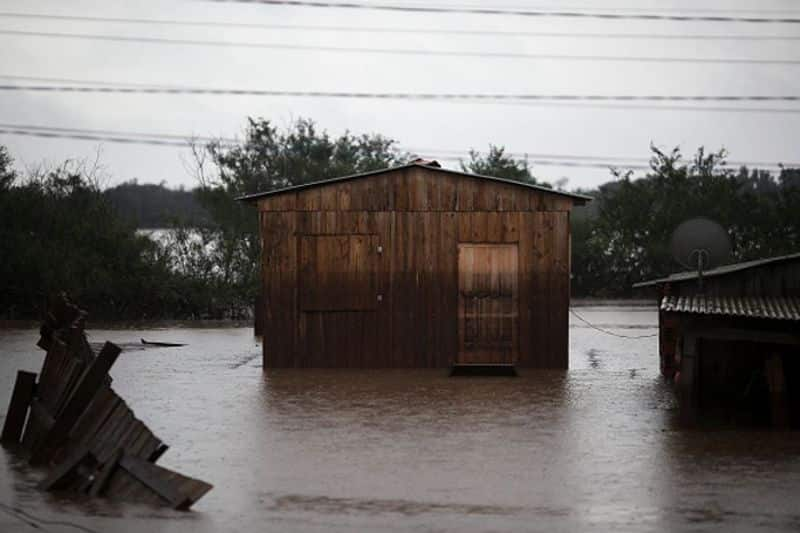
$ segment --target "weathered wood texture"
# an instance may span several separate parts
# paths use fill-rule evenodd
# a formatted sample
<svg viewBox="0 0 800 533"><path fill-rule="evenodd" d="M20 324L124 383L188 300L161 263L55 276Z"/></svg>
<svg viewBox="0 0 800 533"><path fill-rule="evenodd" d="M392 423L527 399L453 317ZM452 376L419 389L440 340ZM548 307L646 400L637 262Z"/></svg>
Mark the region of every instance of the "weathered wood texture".
<svg viewBox="0 0 800 533"><path fill-rule="evenodd" d="M459 351L459 244L515 245L517 263L515 328L512 354L518 366L556 368L567 368L570 257L569 248L569 211L575 201L569 197L508 184L443 173L415 167L350 181L329 184L259 199L262 251L263 307L261 311L265 367L446 367L456 362Z"/></svg>
<svg viewBox="0 0 800 533"><path fill-rule="evenodd" d="M0 442L11 444L18 444L21 438L23 429L29 408L34 396L36 374L24 371L18 371L16 380L8 410L0 438Z"/></svg>
<svg viewBox="0 0 800 533"><path fill-rule="evenodd" d="M518 350L518 248L516 244L460 244L458 249L459 301L458 316L459 350L457 360L459 364L480 364L495 363L512 364L516 362Z"/></svg>

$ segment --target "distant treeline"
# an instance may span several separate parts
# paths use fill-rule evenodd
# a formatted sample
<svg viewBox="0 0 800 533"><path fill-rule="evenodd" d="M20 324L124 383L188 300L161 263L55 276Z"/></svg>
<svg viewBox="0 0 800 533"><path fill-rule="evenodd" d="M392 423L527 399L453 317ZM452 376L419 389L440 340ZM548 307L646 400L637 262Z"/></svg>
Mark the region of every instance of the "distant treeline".
<svg viewBox="0 0 800 533"><path fill-rule="evenodd" d="M133 224L138 228L168 228L179 222L194 227L204 225L210 221L208 214L199 202L193 190L186 190L182 187L178 189L167 188L164 181L159 184L139 183L133 180L105 190L103 195L109 200L121 217Z"/></svg>
<svg viewBox="0 0 800 533"><path fill-rule="evenodd" d="M0 318L38 318L50 293L66 289L80 305L102 319L245 317L260 291L260 242L255 209L234 199L245 194L396 165L417 156L397 150L395 141L376 134L331 136L307 119L281 131L266 120L249 120L244 141L238 146L212 142L195 148L198 186L191 191L129 182L102 192L89 168L73 163L23 176L14 172L9 153L0 147ZM579 191L596 199L572 213L572 285L573 297L630 297L632 284L678 270L667 249L672 230L685 219L702 215L717 220L728 230L733 246L732 262L800 251L800 169L784 169L776 175L754 169L732 169L725 166L725 151L708 153L701 148L687 161L678 150L663 152L653 147L649 172L635 180L630 173L612 169L611 181L595 189ZM502 147L491 146L486 156L473 152L460 168L469 172L548 185L536 179L527 161L508 156ZM157 243L135 233L138 228L172 228L167 241Z"/></svg>

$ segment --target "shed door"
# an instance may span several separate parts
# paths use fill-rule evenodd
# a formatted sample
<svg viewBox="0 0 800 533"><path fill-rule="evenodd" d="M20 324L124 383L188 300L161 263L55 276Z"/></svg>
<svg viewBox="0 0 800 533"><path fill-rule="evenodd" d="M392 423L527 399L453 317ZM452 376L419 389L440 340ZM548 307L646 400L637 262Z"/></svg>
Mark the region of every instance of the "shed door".
<svg viewBox="0 0 800 533"><path fill-rule="evenodd" d="M515 363L517 354L518 338L518 250L517 244L460 244L458 257L459 283L459 308L458 312L459 346L458 363L467 364Z"/></svg>

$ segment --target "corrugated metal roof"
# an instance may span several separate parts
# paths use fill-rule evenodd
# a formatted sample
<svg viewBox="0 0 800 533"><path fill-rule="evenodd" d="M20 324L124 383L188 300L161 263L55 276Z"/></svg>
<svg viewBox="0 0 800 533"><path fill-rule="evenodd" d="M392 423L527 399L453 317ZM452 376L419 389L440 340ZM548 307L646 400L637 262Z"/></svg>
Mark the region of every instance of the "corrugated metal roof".
<svg viewBox="0 0 800 533"><path fill-rule="evenodd" d="M572 198L581 205L586 202L594 199L590 196L562 191L534 184L501 178L457 171L433 166L429 163L412 162L407 164L356 174L328 179L267 191L246 195L235 199L241 201L250 201L269 196L311 188L354 179L362 178L415 167L423 167L429 170L455 175L486 180L513 185L521 187Z"/></svg>
<svg viewBox="0 0 800 533"><path fill-rule="evenodd" d="M794 297L712 296L697 295L693 296L667 296L663 298L660 307L661 311L709 315L718 315L740 317L800 321L800 297Z"/></svg>
<svg viewBox="0 0 800 533"><path fill-rule="evenodd" d="M703 272L703 277L713 277L732 273L769 264L798 259L800 261L800 252L782 256L778 256L732 264L723 266L708 270ZM698 275L696 271L689 271L685 272L675 273L666 277L637 283L633 284L633 288L640 288L659 284L685 281L697 279Z"/></svg>

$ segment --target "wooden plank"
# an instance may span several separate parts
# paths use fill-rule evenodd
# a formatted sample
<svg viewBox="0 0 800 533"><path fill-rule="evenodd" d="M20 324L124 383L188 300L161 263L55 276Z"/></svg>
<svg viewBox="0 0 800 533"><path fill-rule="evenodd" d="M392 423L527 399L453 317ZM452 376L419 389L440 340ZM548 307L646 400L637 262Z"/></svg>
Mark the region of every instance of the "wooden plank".
<svg viewBox="0 0 800 533"><path fill-rule="evenodd" d="M392 331L393 313L392 255L393 249L391 245L394 219L394 213L388 212L379 212L374 214L376 235L376 245L381 247L376 260L376 301L379 294L380 298L376 305L374 329L371 333L371 340L374 351L374 359L380 361L383 367L391 366L393 355Z"/></svg>
<svg viewBox="0 0 800 533"><path fill-rule="evenodd" d="M71 441L87 441L95 436L99 429L106 421L108 417L122 401L111 388L106 385L96 394L92 401L76 423L69 436Z"/></svg>
<svg viewBox="0 0 800 533"><path fill-rule="evenodd" d="M321 188L317 187L313 187L297 192L296 195L296 209L299 211L316 211L320 210L322 205Z"/></svg>
<svg viewBox="0 0 800 533"><path fill-rule="evenodd" d="M174 508L179 509L187 507L213 487L196 479L196 487L191 495L180 492L178 484L169 480L168 474L169 470L124 454L120 459L119 465L138 480L147 486L170 504Z"/></svg>
<svg viewBox="0 0 800 533"><path fill-rule="evenodd" d="M93 362L85 372L61 411L57 416L54 424L40 445L33 453L31 459L31 464L41 464L47 460L48 454L68 437L70 431L82 413L103 384L108 372L121 352L120 348L112 343L106 342L103 348Z"/></svg>
<svg viewBox="0 0 800 533"><path fill-rule="evenodd" d="M477 193L475 180L465 179L459 179L457 183L457 190L456 211L474 211L476 208L476 199Z"/></svg>
<svg viewBox="0 0 800 533"><path fill-rule="evenodd" d="M469 214L471 221L471 231L470 242L480 243L487 242L488 232L488 223L489 213L482 211L476 211Z"/></svg>
<svg viewBox="0 0 800 533"><path fill-rule="evenodd" d="M424 169L420 168L413 168L408 170L409 176L408 180L409 204L408 209L412 211L429 211L431 202L430 193L436 178L435 176L427 176L428 172Z"/></svg>
<svg viewBox="0 0 800 533"><path fill-rule="evenodd" d="M57 386L52 389L52 393L47 396L47 400L42 402L56 418L66 405L67 401L81 377L85 369L84 363L75 357L68 357L64 370L58 378Z"/></svg>
<svg viewBox="0 0 800 533"><path fill-rule="evenodd" d="M442 336L440 353L437 367L445 367L451 365L455 362L458 351L458 251L457 239L458 233L457 221L458 213L452 212L442 212L440 219L440 225L441 237L439 251L438 279L437 281L441 288L439 305L440 313L439 323Z"/></svg>
<svg viewBox="0 0 800 533"><path fill-rule="evenodd" d="M391 183L393 191L394 210L399 212L402 211L408 211L411 206L410 197L409 174L407 170L399 171L393 176Z"/></svg>
<svg viewBox="0 0 800 533"><path fill-rule="evenodd" d="M505 212L500 214L502 230L501 242L511 243L514 242L519 242L520 238L519 226L519 222L521 214L518 212Z"/></svg>
<svg viewBox="0 0 800 533"><path fill-rule="evenodd" d="M335 184L319 187L321 201L320 210L325 211L335 211L338 207L338 195L339 185Z"/></svg>
<svg viewBox="0 0 800 533"><path fill-rule="evenodd" d="M554 258L552 285L554 294L551 310L551 330L553 334L553 340L551 368L567 369L569 365L569 348L568 333L570 294L570 241L569 212L565 211L551 213L553 220L552 243Z"/></svg>
<svg viewBox="0 0 800 533"><path fill-rule="evenodd" d="M23 447L29 450L35 449L41 441L46 433L54 425L54 420L48 411L35 396L31 401L28 421L23 434L22 443Z"/></svg>
<svg viewBox="0 0 800 533"><path fill-rule="evenodd" d="M154 452L147 458L148 462L156 462L169 448L169 446L163 443L160 443Z"/></svg>
<svg viewBox="0 0 800 533"><path fill-rule="evenodd" d="M47 477L38 484L37 489L48 491L57 489L68 481L68 477L77 469L79 465L89 457L91 451L86 447L81 447L72 452L72 454L50 471Z"/></svg>
<svg viewBox="0 0 800 533"><path fill-rule="evenodd" d="M455 214L455 219L457 227L457 242L472 242L472 218L470 212L459 212Z"/></svg>
<svg viewBox="0 0 800 533"><path fill-rule="evenodd" d="M485 214L487 218L486 242L493 243L505 243L503 227L504 229L504 220L503 213L495 212Z"/></svg>
<svg viewBox="0 0 800 533"><path fill-rule="evenodd" d="M121 438L129 431L136 421L133 413L126 405L125 408L119 411L116 422L101 431L92 448L94 455L103 463L121 443Z"/></svg>
<svg viewBox="0 0 800 533"><path fill-rule="evenodd" d="M67 359L66 346L62 341L54 338L49 344L49 348L45 357L39 376L39 395L46 398L48 394L52 394L54 388L57 384L61 369Z"/></svg>
<svg viewBox="0 0 800 533"><path fill-rule="evenodd" d="M522 212L518 214L519 226L519 241L520 263L519 286L519 348L518 365L523 366L534 366L535 360L540 339L539 321L541 313L537 312L542 303L538 295L538 254L536 234L537 228L534 214L527 212Z"/></svg>
<svg viewBox="0 0 800 533"><path fill-rule="evenodd" d="M296 193L291 192L287 192L266 197L258 201L258 209L261 211L281 211L294 210L296 203Z"/></svg>
<svg viewBox="0 0 800 533"><path fill-rule="evenodd" d="M351 197L352 193L352 184L355 182L346 182L336 185L336 192L337 196L336 203L336 209L339 211L347 211L351 209L352 201Z"/></svg>
<svg viewBox="0 0 800 533"><path fill-rule="evenodd" d="M97 497L102 495L112 475L117 468L120 459L124 452L122 448L117 448L110 459L106 462L96 476L90 488L88 493L90 497Z"/></svg>
<svg viewBox="0 0 800 533"><path fill-rule="evenodd" d="M34 395L36 378L36 374L31 372L23 371L18 371L11 398L0 438L0 442L7 444L18 444L21 439L24 426L30 405Z"/></svg>
<svg viewBox="0 0 800 533"><path fill-rule="evenodd" d="M451 212L457 210L457 178L450 176L438 176L436 180L438 187L438 200L436 206L439 211Z"/></svg>

